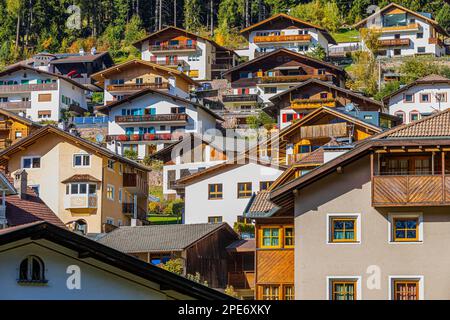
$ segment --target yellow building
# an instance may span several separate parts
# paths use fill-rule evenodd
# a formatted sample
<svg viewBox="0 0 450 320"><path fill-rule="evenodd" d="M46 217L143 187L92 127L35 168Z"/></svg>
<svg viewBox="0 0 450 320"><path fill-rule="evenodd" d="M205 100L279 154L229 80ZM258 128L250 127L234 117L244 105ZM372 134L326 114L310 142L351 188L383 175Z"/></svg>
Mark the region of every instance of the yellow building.
<svg viewBox="0 0 450 320"><path fill-rule="evenodd" d="M12 112L8 111L4 109L0 109L0 150L8 147L18 140L27 136L42 127L40 125L30 120Z"/></svg>
<svg viewBox="0 0 450 320"><path fill-rule="evenodd" d="M34 189L50 209L57 214L60 219L71 228L86 233L98 233L108 231L116 226L136 224L141 224L146 221L148 192L148 168L129 159L119 156L96 144L78 137L52 126L44 126L29 136L15 143L10 147L0 152L0 164L8 174L12 174L18 170L24 169L28 175L28 185Z"/></svg>

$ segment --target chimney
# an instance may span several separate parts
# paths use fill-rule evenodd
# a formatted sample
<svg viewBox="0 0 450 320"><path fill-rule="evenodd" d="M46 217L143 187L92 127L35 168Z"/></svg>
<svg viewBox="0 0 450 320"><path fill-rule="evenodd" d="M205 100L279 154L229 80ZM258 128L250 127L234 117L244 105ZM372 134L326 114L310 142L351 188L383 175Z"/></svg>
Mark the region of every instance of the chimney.
<svg viewBox="0 0 450 320"><path fill-rule="evenodd" d="M14 173L14 186L17 192L17 193L21 199L25 199L27 194L27 172L23 169L19 170Z"/></svg>
<svg viewBox="0 0 450 320"><path fill-rule="evenodd" d="M85 54L84 48L80 48L79 53L80 56L84 56Z"/></svg>

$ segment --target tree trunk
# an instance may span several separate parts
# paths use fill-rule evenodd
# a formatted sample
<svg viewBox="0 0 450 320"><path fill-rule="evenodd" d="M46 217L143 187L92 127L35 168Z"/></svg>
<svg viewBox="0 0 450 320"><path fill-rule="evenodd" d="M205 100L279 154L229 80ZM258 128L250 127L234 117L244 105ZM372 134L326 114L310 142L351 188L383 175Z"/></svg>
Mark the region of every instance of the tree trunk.
<svg viewBox="0 0 450 320"><path fill-rule="evenodd" d="M18 11L17 16L16 35L16 40L15 49L17 53L19 45L20 28L20 15L21 13L19 9L19 13Z"/></svg>

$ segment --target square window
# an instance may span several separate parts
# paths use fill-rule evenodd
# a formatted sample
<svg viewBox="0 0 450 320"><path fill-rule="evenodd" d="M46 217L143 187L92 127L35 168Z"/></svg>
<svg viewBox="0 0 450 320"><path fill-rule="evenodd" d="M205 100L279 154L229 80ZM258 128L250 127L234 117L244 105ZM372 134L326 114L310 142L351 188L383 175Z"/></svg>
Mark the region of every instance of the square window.
<svg viewBox="0 0 450 320"><path fill-rule="evenodd" d="M424 47L418 47L417 50L418 53L425 53L426 52L426 48Z"/></svg>
<svg viewBox="0 0 450 320"><path fill-rule="evenodd" d="M415 279L392 279L393 287L393 300L419 300L419 293L420 289L419 284L419 280Z"/></svg>
<svg viewBox="0 0 450 320"><path fill-rule="evenodd" d="M73 156L73 166L76 167L86 167L90 166L90 155L84 154L77 154Z"/></svg>
<svg viewBox="0 0 450 320"><path fill-rule="evenodd" d="M396 242L403 242L418 241L419 239L418 235L419 235L419 218L393 218L393 240Z"/></svg>
<svg viewBox="0 0 450 320"><path fill-rule="evenodd" d="M262 230L261 247L266 247L273 248L280 247L280 229L278 228L263 228Z"/></svg>
<svg viewBox="0 0 450 320"><path fill-rule="evenodd" d="M405 94L404 97L404 102L410 103L414 102L414 95L412 94Z"/></svg>
<svg viewBox="0 0 450 320"><path fill-rule="evenodd" d="M280 289L278 285L265 285L263 286L262 287L262 300L278 300L280 299L279 295L280 291Z"/></svg>
<svg viewBox="0 0 450 320"><path fill-rule="evenodd" d="M208 223L214 223L212 224L217 223L215 224L219 223L222 223L223 219L221 216L211 216L213 217L208 217Z"/></svg>
<svg viewBox="0 0 450 320"><path fill-rule="evenodd" d="M294 238L295 240L294 232L294 228L292 227L286 227L284 230L284 247L287 248L291 247L291 249L294 245Z"/></svg>
<svg viewBox="0 0 450 320"><path fill-rule="evenodd" d="M417 39L421 39L425 36L424 35L423 33L417 33L416 39L417 37Z"/></svg>
<svg viewBox="0 0 450 320"><path fill-rule="evenodd" d="M273 182L274 181L261 181L260 184L260 191L264 191L269 189Z"/></svg>
<svg viewBox="0 0 450 320"><path fill-rule="evenodd" d="M335 279L337 280L331 280L331 300L356 300L357 294L357 281L355 280L339 280Z"/></svg>
<svg viewBox="0 0 450 320"><path fill-rule="evenodd" d="M238 183L238 197L239 199L246 198L250 198L252 195L252 184L251 182L247 182L245 183Z"/></svg>
<svg viewBox="0 0 450 320"><path fill-rule="evenodd" d="M221 184L210 184L208 187L208 199L211 200L216 200L223 199L223 185Z"/></svg>
<svg viewBox="0 0 450 320"><path fill-rule="evenodd" d="M420 98L420 102L425 103L427 103L431 101L431 99L430 94L421 94Z"/></svg>
<svg viewBox="0 0 450 320"><path fill-rule="evenodd" d="M353 218L333 217L331 220L331 242L356 242L356 232L357 218Z"/></svg>
<svg viewBox="0 0 450 320"><path fill-rule="evenodd" d="M40 168L41 165L40 160L41 160L40 157L26 157L22 159L22 168L28 169L39 168Z"/></svg>

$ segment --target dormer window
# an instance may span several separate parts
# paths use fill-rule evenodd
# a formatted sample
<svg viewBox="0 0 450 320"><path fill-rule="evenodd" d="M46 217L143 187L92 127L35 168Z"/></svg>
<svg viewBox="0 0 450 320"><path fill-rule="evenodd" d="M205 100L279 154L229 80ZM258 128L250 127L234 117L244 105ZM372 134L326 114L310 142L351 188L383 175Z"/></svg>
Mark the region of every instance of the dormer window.
<svg viewBox="0 0 450 320"><path fill-rule="evenodd" d="M26 258L20 263L19 272L19 276L18 283L39 283L43 284L49 282L45 278L45 270L43 261L39 257L31 255Z"/></svg>

